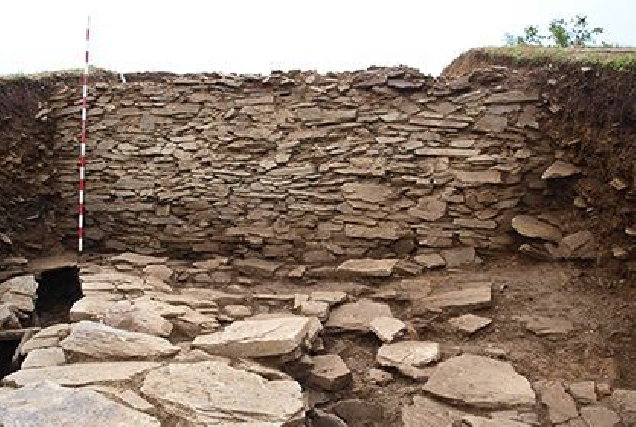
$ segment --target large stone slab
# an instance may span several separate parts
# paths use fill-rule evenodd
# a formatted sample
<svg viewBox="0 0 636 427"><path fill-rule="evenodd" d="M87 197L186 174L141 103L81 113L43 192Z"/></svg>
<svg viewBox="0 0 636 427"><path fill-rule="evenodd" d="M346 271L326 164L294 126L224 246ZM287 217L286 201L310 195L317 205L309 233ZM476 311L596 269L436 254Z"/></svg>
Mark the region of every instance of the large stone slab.
<svg viewBox="0 0 636 427"><path fill-rule="evenodd" d="M428 392L439 397L470 406L482 408L503 408L519 406L531 406L535 404L535 394L527 379L516 372L510 363L491 359L487 357L466 354L451 358L439 364L431 374L424 388Z"/></svg>
<svg viewBox="0 0 636 427"><path fill-rule="evenodd" d="M164 337L169 337L173 327L171 322L163 318L157 311L153 310L149 304L136 304L130 301L117 301L110 306L104 317L104 321L107 325L124 330L154 335Z"/></svg>
<svg viewBox="0 0 636 427"><path fill-rule="evenodd" d="M156 418L130 408L121 404L114 402L93 390L65 388L51 382L40 382L15 390L3 389L0 393L0 424L6 427L31 426L91 426L126 427L130 426L145 427L159 427L160 423Z"/></svg>
<svg viewBox="0 0 636 427"><path fill-rule="evenodd" d="M342 191L344 195L345 199L356 200L361 200L370 203L380 203L385 202L394 196L394 191L390 186L370 183L345 183L342 187Z"/></svg>
<svg viewBox="0 0 636 427"><path fill-rule="evenodd" d="M279 317L248 319L237 321L228 326L222 331L196 337L192 344L194 348L199 348L213 354L224 355L230 357L262 357L289 354L298 348L309 333L311 326L311 318L299 316L284 316Z"/></svg>
<svg viewBox="0 0 636 427"><path fill-rule="evenodd" d="M543 179L548 179L561 178L573 176L578 174L581 172L580 168L568 163L561 160L557 160L549 167L548 167L541 177Z"/></svg>
<svg viewBox="0 0 636 427"><path fill-rule="evenodd" d="M146 377L141 388L142 394L160 406L164 411L190 425L212 425L232 427L244 427L251 426L268 427L281 426L295 418L302 418L304 411L303 398L300 385L296 381L286 380L278 380L270 381L257 374L234 368L222 361L204 361L199 363L185 364L171 364L151 372Z"/></svg>
<svg viewBox="0 0 636 427"><path fill-rule="evenodd" d="M370 331L370 325L373 320L380 317L392 317L391 309L387 304L374 302L365 298L357 302L346 304L340 306L331 311L329 318L326 324L327 327L342 330L359 331L366 332Z"/></svg>
<svg viewBox="0 0 636 427"><path fill-rule="evenodd" d="M11 374L4 378L3 383L7 385L20 387L30 383L40 382L46 380L50 381L63 386L80 386L98 383L110 383L130 380L134 376L143 372L161 366L157 362L134 361L122 362L81 363L68 365L20 370Z"/></svg>
<svg viewBox="0 0 636 427"><path fill-rule="evenodd" d="M560 230L552 225L540 220L535 217L528 215L517 215L512 220L512 227L520 234L527 237L535 238L539 238L550 241L557 242L557 243L563 238Z"/></svg>
<svg viewBox="0 0 636 427"><path fill-rule="evenodd" d="M399 260L395 259L352 259L344 262L338 266L337 270L346 275L374 277L389 277L392 273Z"/></svg>
<svg viewBox="0 0 636 427"><path fill-rule="evenodd" d="M100 360L111 360L144 359L150 360L164 358L179 353L180 347L173 345L165 339L146 334L126 331L101 324L88 321L81 321L73 326L68 337L61 341L60 345L67 355L83 359Z"/></svg>
<svg viewBox="0 0 636 427"><path fill-rule="evenodd" d="M413 404L402 407L402 422L405 427L449 427L454 425L453 422L459 422L464 414L462 411L440 402L435 401L425 396L415 395L413 398Z"/></svg>
<svg viewBox="0 0 636 427"><path fill-rule="evenodd" d="M489 282L477 282L460 284L453 287L438 289L434 289L430 295L423 297L419 297L413 300L414 310L417 314L428 311L438 311L448 309L456 309L467 308L476 309L489 307L492 302L492 284Z"/></svg>

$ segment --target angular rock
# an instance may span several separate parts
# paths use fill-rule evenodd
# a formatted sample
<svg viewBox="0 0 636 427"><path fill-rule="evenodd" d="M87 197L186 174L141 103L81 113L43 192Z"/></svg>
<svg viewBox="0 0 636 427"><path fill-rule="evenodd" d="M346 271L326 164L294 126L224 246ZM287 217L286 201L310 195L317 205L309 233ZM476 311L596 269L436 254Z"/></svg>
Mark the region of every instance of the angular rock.
<svg viewBox="0 0 636 427"><path fill-rule="evenodd" d="M405 375L414 377L415 369L424 367L440 359L440 351L439 344L433 342L415 341L403 341L395 343L382 345L378 351L376 357L377 362L382 366L387 366L396 368Z"/></svg>
<svg viewBox="0 0 636 427"><path fill-rule="evenodd" d="M548 417L553 424L560 424L577 417L578 413L576 405L573 399L565 390L562 384L557 381L539 381L534 384L534 387L539 396L540 402L547 407Z"/></svg>
<svg viewBox="0 0 636 427"><path fill-rule="evenodd" d="M43 329L41 330L25 342L21 349L21 354L25 355L36 349L55 347L59 346L59 342L67 336L70 332L70 325L66 324L58 324Z"/></svg>
<svg viewBox="0 0 636 427"><path fill-rule="evenodd" d="M459 248L455 248L443 250L441 251L441 255L445 262L446 267L451 268L459 267L464 265L473 264L475 261L475 249L472 247L463 247Z"/></svg>
<svg viewBox="0 0 636 427"><path fill-rule="evenodd" d="M248 317L252 315L252 310L250 307L243 305L226 305L224 308L225 313L230 317L234 319L242 319Z"/></svg>
<svg viewBox="0 0 636 427"><path fill-rule="evenodd" d="M628 413L626 414L636 415L636 390L619 389L615 389L612 393L609 399L609 402L612 407L613 408L622 413Z"/></svg>
<svg viewBox="0 0 636 427"><path fill-rule="evenodd" d="M309 426L314 427L348 427L346 422L336 415L327 413L319 409L313 408L308 412L307 417L309 421Z"/></svg>
<svg viewBox="0 0 636 427"><path fill-rule="evenodd" d="M406 330L406 324L400 320L393 317L386 317L378 317L372 320L370 324L370 328L382 342L387 343L391 342L401 333Z"/></svg>
<svg viewBox="0 0 636 427"><path fill-rule="evenodd" d="M93 390L65 388L50 382L45 381L27 385L17 390L7 390L0 393L0 424L7 426L103 426L124 427L128 426L151 427L159 427L160 423L156 418L114 402Z"/></svg>
<svg viewBox="0 0 636 427"><path fill-rule="evenodd" d="M329 391L336 391L347 387L352 381L352 373L340 356L332 354L314 356L311 360L313 365L309 373L308 382Z"/></svg>
<svg viewBox="0 0 636 427"><path fill-rule="evenodd" d="M503 408L519 406L532 406L535 402L535 395L527 379L517 373L509 363L492 359L485 357L465 354L451 358L439 364L433 371L423 389L436 396L470 406L481 408Z"/></svg>
<svg viewBox="0 0 636 427"><path fill-rule="evenodd" d="M303 416L304 410L303 398L300 385L294 381L286 380L269 380L257 374L234 368L223 361L205 361L196 363L171 364L152 371L146 377L141 388L142 394L152 401L157 403L165 412L189 425L214 425L231 427L248 426L280 426Z"/></svg>
<svg viewBox="0 0 636 427"><path fill-rule="evenodd" d="M26 369L17 371L9 375L3 379L3 383L10 386L22 387L27 384L46 380L60 385L73 387L99 383L110 383L130 380L134 376L159 366L161 365L155 362L137 361L129 361L125 362L106 362L82 363L58 366L39 368Z"/></svg>
<svg viewBox="0 0 636 427"><path fill-rule="evenodd" d="M427 221L435 221L443 217L446 213L447 207L447 203L441 200L437 197L431 197L423 197L418 200L418 204L408 210L409 215L413 216L413 217Z"/></svg>
<svg viewBox="0 0 636 427"><path fill-rule="evenodd" d="M179 347L162 338L142 333L125 331L105 325L88 321L82 321L72 326L70 335L60 342L60 344L65 353L71 357L95 360L158 359L172 356L180 351Z"/></svg>
<svg viewBox="0 0 636 427"><path fill-rule="evenodd" d="M347 293L342 291L315 291L310 294L309 300L316 301L327 302L331 306L339 304L347 300Z"/></svg>
<svg viewBox="0 0 636 427"><path fill-rule="evenodd" d="M499 133L504 131L507 125L507 117L503 116L489 114L485 114L476 122L474 126L475 130L480 131L486 132Z"/></svg>
<svg viewBox="0 0 636 427"><path fill-rule="evenodd" d="M512 220L512 227L520 234L527 237L538 238L558 243L562 238L561 231L557 228L532 216L526 215L517 215Z"/></svg>
<svg viewBox="0 0 636 427"><path fill-rule="evenodd" d="M326 324L327 327L342 330L367 332L370 331L370 325L373 320L379 317L392 317L391 310L387 304L381 303L377 303L367 299L362 299L357 302L342 305L331 311L329 318Z"/></svg>
<svg viewBox="0 0 636 427"><path fill-rule="evenodd" d="M375 226L369 226L354 224L345 224L345 236L353 238L369 239L396 240L400 239L399 231L396 225L390 223L386 224L382 224Z"/></svg>
<svg viewBox="0 0 636 427"><path fill-rule="evenodd" d="M376 404L359 399L344 399L339 401L333 406L332 410L350 426L354 427L358 426L373 425L382 421L383 417L382 407Z"/></svg>
<svg viewBox="0 0 636 427"><path fill-rule="evenodd" d="M471 415L466 415L461 418L461 426L464 427L529 427L532 425L508 419L493 419Z"/></svg>
<svg viewBox="0 0 636 427"><path fill-rule="evenodd" d="M580 404L591 404L596 402L597 400L594 381L579 381L581 382L570 383L568 386L568 390L576 402Z"/></svg>
<svg viewBox="0 0 636 427"><path fill-rule="evenodd" d="M17 317L12 308L8 305L2 304L0 307L0 329L19 329L22 327Z"/></svg>
<svg viewBox="0 0 636 427"><path fill-rule="evenodd" d="M541 177L543 179L549 179L569 177L579 174L582 171L577 167L569 163L560 160L556 160L552 165L545 170Z"/></svg>
<svg viewBox="0 0 636 427"><path fill-rule="evenodd" d="M456 329L464 333L469 335L474 333L483 328L484 328L492 323L492 319L478 316L471 314L466 314L461 316L453 318L449 320L449 324Z"/></svg>
<svg viewBox="0 0 636 427"><path fill-rule="evenodd" d="M539 336L550 335L562 335L567 334L574 330L574 326L572 322L566 319L554 318L532 315L524 315L522 316L514 316L513 319L524 322L527 329Z"/></svg>
<svg viewBox="0 0 636 427"><path fill-rule="evenodd" d="M213 354L222 355L230 357L262 357L289 354L298 348L309 333L311 325L311 318L298 316L285 316L279 317L248 319L237 321L228 326L222 331L196 337L192 344L195 347Z"/></svg>
<svg viewBox="0 0 636 427"><path fill-rule="evenodd" d="M307 301L300 304L300 314L305 316L316 317L321 320L327 320L329 313L329 305L327 302L317 301Z"/></svg>
<svg viewBox="0 0 636 427"><path fill-rule="evenodd" d="M387 201L394 196L394 190L390 186L366 183L345 183L342 187L342 191L346 199L357 200L361 200L370 203L382 203Z"/></svg>
<svg viewBox="0 0 636 427"><path fill-rule="evenodd" d="M589 427L617 427L622 424L620 417L613 411L605 407L598 405L586 406L581 408L581 417Z"/></svg>
<svg viewBox="0 0 636 427"><path fill-rule="evenodd" d="M84 297L74 303L70 310L70 321L92 320L96 321L102 319L105 315L110 307L113 305L114 301L96 296L92 296L88 297Z"/></svg>
<svg viewBox="0 0 636 427"><path fill-rule="evenodd" d="M63 350L57 347L50 348L41 348L30 351L21 365L21 369L36 368L43 367L64 365L66 363L66 359Z"/></svg>
<svg viewBox="0 0 636 427"><path fill-rule="evenodd" d="M143 270L146 274L152 277L156 278L165 282L169 281L173 274L173 270L165 265L148 265Z"/></svg>
<svg viewBox="0 0 636 427"><path fill-rule="evenodd" d="M455 175L458 180L463 183L470 184L501 184L502 182L501 172L496 170L488 170L484 171L456 171Z"/></svg>
<svg viewBox="0 0 636 427"><path fill-rule="evenodd" d="M413 404L402 407L402 422L405 427L449 427L460 421L464 414L462 411L442 403L433 400L425 396L415 395L413 398Z"/></svg>
<svg viewBox="0 0 636 427"><path fill-rule="evenodd" d="M153 310L147 305L141 304L137 304L133 301L117 301L110 306L104 317L104 323L115 328L164 337L168 337L172 331L173 327L171 322L163 318L160 314Z"/></svg>
<svg viewBox="0 0 636 427"><path fill-rule="evenodd" d="M429 269L440 268L445 266L446 262L443 257L439 254L435 253L425 254L418 255L414 257L415 262Z"/></svg>
<svg viewBox="0 0 636 427"><path fill-rule="evenodd" d="M168 257L157 257L137 254L128 252L115 256L110 259L114 264L119 262L126 263L138 266L146 266L152 264L164 264L168 261Z"/></svg>
<svg viewBox="0 0 636 427"><path fill-rule="evenodd" d="M374 277L389 277L399 260L395 259L351 259L344 262L338 266L337 270L347 275Z"/></svg>

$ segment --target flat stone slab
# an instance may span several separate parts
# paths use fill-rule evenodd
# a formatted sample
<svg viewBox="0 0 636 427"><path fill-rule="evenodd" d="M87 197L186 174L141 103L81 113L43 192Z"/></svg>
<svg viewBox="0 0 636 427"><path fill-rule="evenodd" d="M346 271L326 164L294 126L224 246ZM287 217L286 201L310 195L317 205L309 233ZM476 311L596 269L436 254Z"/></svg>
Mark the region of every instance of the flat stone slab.
<svg viewBox="0 0 636 427"><path fill-rule="evenodd" d="M0 424L7 427L14 426L99 426L126 427L130 426L149 427L159 427L160 423L156 418L115 402L92 390L66 388L50 382L40 382L14 390L3 389L0 393Z"/></svg>
<svg viewBox="0 0 636 427"><path fill-rule="evenodd" d="M449 320L449 324L454 328L462 332L462 333L470 335L484 328L492 323L492 319L474 315L472 314L466 314L461 316L456 317Z"/></svg>
<svg viewBox="0 0 636 427"><path fill-rule="evenodd" d="M192 344L194 348L199 348L209 353L231 357L262 357L289 354L298 348L308 334L311 326L311 318L299 316L283 316L285 317L254 318L237 321L228 326L222 331L196 337Z"/></svg>
<svg viewBox="0 0 636 427"><path fill-rule="evenodd" d="M558 424L563 423L578 416L578 411L574 400L565 390L562 383L555 381L538 381L533 385L536 391L539 395L540 402L547 407L548 417L553 424Z"/></svg>
<svg viewBox="0 0 636 427"><path fill-rule="evenodd" d="M470 406L482 408L505 408L519 406L531 406L535 404L535 394L527 379L516 372L510 363L491 359L487 357L466 354L451 358L439 364L433 371L424 387L426 391L434 395Z"/></svg>
<svg viewBox="0 0 636 427"><path fill-rule="evenodd" d="M331 311L329 318L326 324L327 327L342 330L357 331L366 332L370 331L370 325L373 320L379 317L392 317L391 309L388 304L378 303L367 299L363 299L354 303L344 304Z"/></svg>
<svg viewBox="0 0 636 427"><path fill-rule="evenodd" d="M386 343L390 343L402 332L406 329L406 324L400 320L393 317L379 317L372 320L370 324L370 328L380 340Z"/></svg>
<svg viewBox="0 0 636 427"><path fill-rule="evenodd" d="M562 238L562 234L560 230L552 225L540 220L534 216L526 215L517 215L512 220L512 227L521 235L533 238L539 238L558 243Z"/></svg>
<svg viewBox="0 0 636 427"><path fill-rule="evenodd" d="M548 335L562 335L567 334L574 330L574 325L570 320L559 318L553 318L531 315L524 315L522 316L514 316L513 319L523 322L528 330L539 336Z"/></svg>
<svg viewBox="0 0 636 427"><path fill-rule="evenodd" d="M63 386L81 386L90 384L110 382L117 382L129 380L134 376L143 372L161 366L157 362L134 361L126 362L110 362L82 363L50 367L28 369L20 370L9 375L3 379L3 384L21 387L27 384L47 380Z"/></svg>
<svg viewBox="0 0 636 427"><path fill-rule="evenodd" d="M613 411L605 407L598 405L588 406L582 407L580 411L581 417L586 423L587 426L592 427L616 427L620 425L621 421L620 417Z"/></svg>
<svg viewBox="0 0 636 427"><path fill-rule="evenodd" d="M93 320L101 320L105 315L115 301L109 299L101 298L97 296L85 296L74 303L70 310L70 321Z"/></svg>
<svg viewBox="0 0 636 427"><path fill-rule="evenodd" d="M97 360L113 360L142 359L153 360L172 356L180 351L180 347L172 345L168 340L147 334L126 331L90 321L82 321L72 326L70 335L59 343L66 354L75 357Z"/></svg>
<svg viewBox="0 0 636 427"><path fill-rule="evenodd" d="M438 311L446 309L459 308L467 308L476 309L489 307L492 302L492 284L489 282L478 282L457 285L454 289L445 290L435 289L432 294L425 297L419 297L413 300L415 313L420 313L428 311Z"/></svg>
<svg viewBox="0 0 636 427"><path fill-rule="evenodd" d="M395 343L382 345L378 351L376 356L376 360L380 365L394 367L401 371L407 375L411 376L412 368L420 368L439 360L440 356L440 348L438 343L421 341L403 341Z"/></svg>
<svg viewBox="0 0 636 427"><path fill-rule="evenodd" d="M466 415L461 418L461 426L464 427L530 427L532 425L508 419L493 419L471 415Z"/></svg>
<svg viewBox="0 0 636 427"><path fill-rule="evenodd" d="M413 398L413 404L402 407L402 422L405 427L431 427L452 426L454 422L460 421L464 414L464 412L443 403L436 401L424 396L416 395Z"/></svg>
<svg viewBox="0 0 636 427"><path fill-rule="evenodd" d="M234 368L228 364L220 361L205 361L196 363L171 364L150 372L146 377L141 388L143 395L160 406L167 413L182 420L188 425L214 425L232 427L262 426L267 427L281 426L293 419L302 418L304 411L304 404L300 384L291 380L269 380L257 374Z"/></svg>
<svg viewBox="0 0 636 427"><path fill-rule="evenodd" d="M399 260L395 259L352 259L344 262L337 267L337 270L342 273L347 275L373 277L389 277L392 273Z"/></svg>

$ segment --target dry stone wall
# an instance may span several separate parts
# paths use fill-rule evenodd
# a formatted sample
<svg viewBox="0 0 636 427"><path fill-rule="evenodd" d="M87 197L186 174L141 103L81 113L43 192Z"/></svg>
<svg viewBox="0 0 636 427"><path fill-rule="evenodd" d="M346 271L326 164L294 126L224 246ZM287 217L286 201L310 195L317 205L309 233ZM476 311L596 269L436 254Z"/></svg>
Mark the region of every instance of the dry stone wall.
<svg viewBox="0 0 636 427"><path fill-rule="evenodd" d="M136 75L132 82L99 82L90 89L88 122L89 131L86 204L88 245L109 250L201 256L221 254L295 261L307 264L327 264L352 258L425 257L451 249L443 255L447 259L475 248L497 250L511 244L510 221L525 194L538 184L540 175L554 158L537 125L539 95L507 89L502 70L488 69L455 81L434 80L411 69L381 68L352 73L319 75L311 72L273 73L269 76L203 75ZM61 85L52 97L45 113L56 122L55 148L59 154L59 179L64 199L75 200L77 183L77 138L80 109L75 88ZM74 236L76 211L70 211L62 227Z"/></svg>

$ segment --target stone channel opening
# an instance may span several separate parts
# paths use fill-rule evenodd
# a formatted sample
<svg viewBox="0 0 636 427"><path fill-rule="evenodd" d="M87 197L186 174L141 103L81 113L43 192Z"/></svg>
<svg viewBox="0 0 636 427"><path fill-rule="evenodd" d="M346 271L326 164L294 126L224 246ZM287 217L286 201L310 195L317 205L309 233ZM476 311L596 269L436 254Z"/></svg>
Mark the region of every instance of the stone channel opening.
<svg viewBox="0 0 636 427"><path fill-rule="evenodd" d="M0 378L3 378L13 372L14 372L20 368L21 360L17 360L14 363L14 356L21 340L14 337L3 337L0 338Z"/></svg>
<svg viewBox="0 0 636 427"><path fill-rule="evenodd" d="M35 305L35 313L34 326L45 327L60 323L68 323L70 320L70 310L73 304L78 300L83 297L79 275L79 269L75 266L48 270L41 272L36 279L38 283L37 297Z"/></svg>

